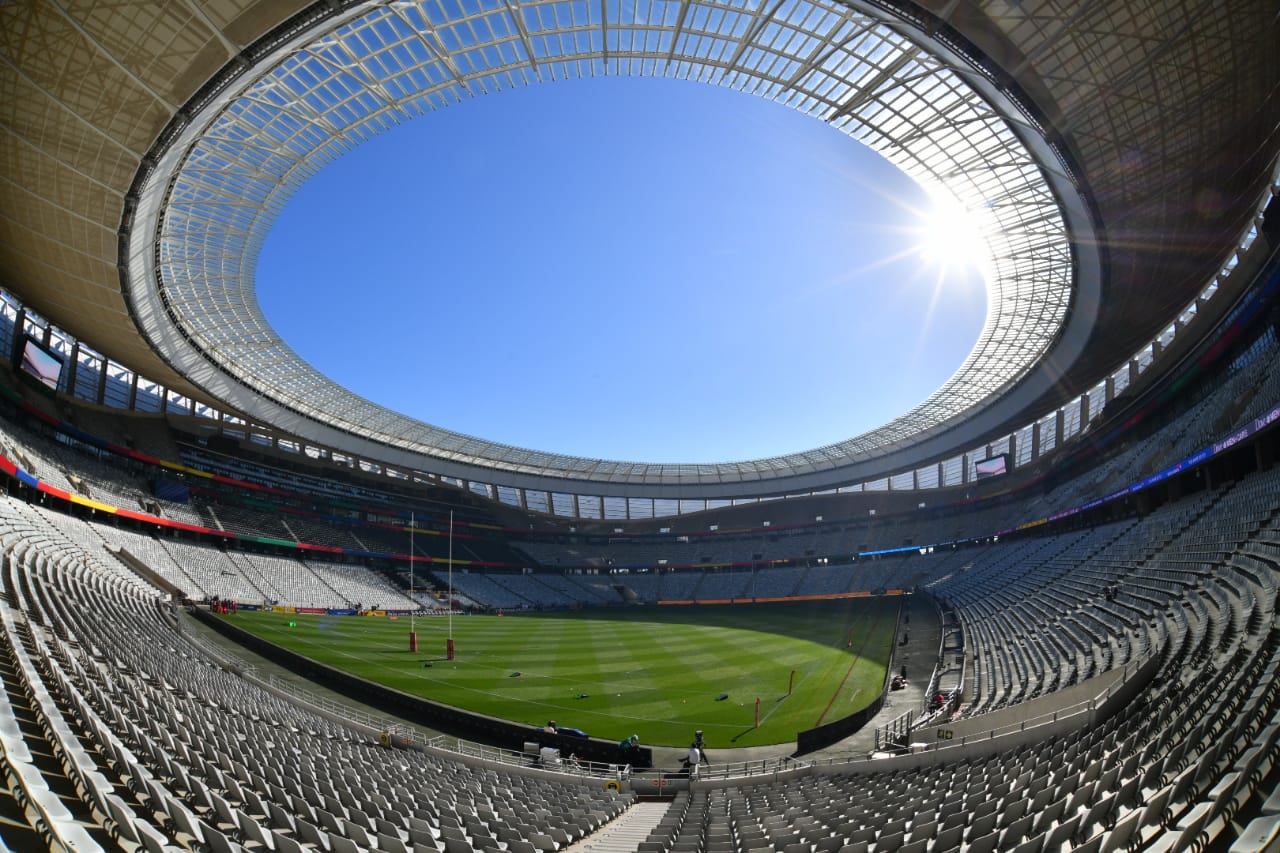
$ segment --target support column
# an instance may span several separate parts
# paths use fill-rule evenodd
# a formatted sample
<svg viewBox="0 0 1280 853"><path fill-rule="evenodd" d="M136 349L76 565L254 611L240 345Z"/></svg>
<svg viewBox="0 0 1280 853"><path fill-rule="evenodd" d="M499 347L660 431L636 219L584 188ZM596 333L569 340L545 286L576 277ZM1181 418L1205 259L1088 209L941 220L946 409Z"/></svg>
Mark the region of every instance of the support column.
<svg viewBox="0 0 1280 853"><path fill-rule="evenodd" d="M79 364L79 355L80 347L79 340L75 339L72 345L69 361L67 375L66 391L71 397L75 397L76 386Z"/></svg>

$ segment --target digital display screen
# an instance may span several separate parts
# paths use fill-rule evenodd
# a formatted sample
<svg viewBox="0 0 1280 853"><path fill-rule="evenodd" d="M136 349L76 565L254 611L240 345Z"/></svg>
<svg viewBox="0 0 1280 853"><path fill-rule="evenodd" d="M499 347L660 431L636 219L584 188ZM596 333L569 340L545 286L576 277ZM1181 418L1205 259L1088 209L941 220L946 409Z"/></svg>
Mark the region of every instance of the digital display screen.
<svg viewBox="0 0 1280 853"><path fill-rule="evenodd" d="M21 353L20 362L21 369L32 376L42 384L52 390L57 390L63 367L62 361L29 338L24 340Z"/></svg>
<svg viewBox="0 0 1280 853"><path fill-rule="evenodd" d="M1007 454L999 454L979 461L975 463L975 475L978 480L1001 475L1007 473Z"/></svg>

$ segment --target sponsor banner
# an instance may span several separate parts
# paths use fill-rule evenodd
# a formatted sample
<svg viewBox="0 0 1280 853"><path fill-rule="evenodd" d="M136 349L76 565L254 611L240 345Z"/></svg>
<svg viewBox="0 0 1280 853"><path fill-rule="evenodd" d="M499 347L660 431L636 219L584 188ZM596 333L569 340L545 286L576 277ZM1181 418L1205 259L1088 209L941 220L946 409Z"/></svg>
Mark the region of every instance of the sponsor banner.
<svg viewBox="0 0 1280 853"><path fill-rule="evenodd" d="M863 552L859 552L857 556L861 557L874 556L903 553L918 551L924 547L929 547L926 545L911 545L894 548Z"/></svg>
<svg viewBox="0 0 1280 853"><path fill-rule="evenodd" d="M251 535L238 534L238 538L263 544L292 548L296 548L299 543L292 541L269 537L263 537Z"/></svg>
<svg viewBox="0 0 1280 853"><path fill-rule="evenodd" d="M421 611L403 610L386 610L385 612L389 618L406 617Z"/></svg>
<svg viewBox="0 0 1280 853"><path fill-rule="evenodd" d="M328 611L326 608L302 607L296 607L293 612L300 614L327 615Z"/></svg>
<svg viewBox="0 0 1280 853"><path fill-rule="evenodd" d="M1267 413L1257 418L1252 422L1231 435L1214 443L1211 448L1213 454L1217 454L1229 449L1254 433L1268 426L1280 418L1280 406L1277 406Z"/></svg>
<svg viewBox="0 0 1280 853"><path fill-rule="evenodd" d="M657 600L656 605L715 605L815 601L870 597L874 596L871 591L856 591L830 594L824 594L727 599L675 600ZM897 589L886 589L882 594L886 596L899 596L907 594L905 590Z"/></svg>
<svg viewBox="0 0 1280 853"><path fill-rule="evenodd" d="M70 493L66 491L39 480L35 477L20 469L18 473L19 480L36 489L66 501L70 499Z"/></svg>
<svg viewBox="0 0 1280 853"><path fill-rule="evenodd" d="M83 497L79 495L69 494L68 497L71 502L101 512L113 514L117 512L117 508L111 505L103 503Z"/></svg>
<svg viewBox="0 0 1280 853"><path fill-rule="evenodd" d="M315 551L339 554L343 553L343 549L338 547L319 545L304 543L297 543L296 547L303 550Z"/></svg>
<svg viewBox="0 0 1280 853"><path fill-rule="evenodd" d="M369 616L386 616L387 611L380 609L370 609L368 610L360 611L360 615ZM350 615L356 615L358 611L352 610L350 611L345 611Z"/></svg>
<svg viewBox="0 0 1280 853"><path fill-rule="evenodd" d="M115 514L123 518L127 518L142 522L155 523L155 517L142 513L122 508L115 508Z"/></svg>
<svg viewBox="0 0 1280 853"><path fill-rule="evenodd" d="M262 609L262 606L257 604L249 604L237 603L237 609L243 611L258 611Z"/></svg>
<svg viewBox="0 0 1280 853"><path fill-rule="evenodd" d="M1212 448L1205 448L1185 459L1130 486L1129 493L1137 492L1176 474L1201 463L1211 457L1213 453Z"/></svg>
<svg viewBox="0 0 1280 853"><path fill-rule="evenodd" d="M356 609L344 608L332 608L325 611L327 615L348 616L358 615Z"/></svg>

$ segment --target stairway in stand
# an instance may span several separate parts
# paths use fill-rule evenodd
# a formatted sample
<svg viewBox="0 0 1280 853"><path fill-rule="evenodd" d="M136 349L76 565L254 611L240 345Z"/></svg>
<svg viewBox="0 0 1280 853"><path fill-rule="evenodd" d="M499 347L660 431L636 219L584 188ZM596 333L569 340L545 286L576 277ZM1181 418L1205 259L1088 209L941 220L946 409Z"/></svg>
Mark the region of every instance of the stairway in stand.
<svg viewBox="0 0 1280 853"><path fill-rule="evenodd" d="M563 853L635 853L640 845L665 815L671 806L670 802L642 802L634 804L621 815L599 830L569 846Z"/></svg>

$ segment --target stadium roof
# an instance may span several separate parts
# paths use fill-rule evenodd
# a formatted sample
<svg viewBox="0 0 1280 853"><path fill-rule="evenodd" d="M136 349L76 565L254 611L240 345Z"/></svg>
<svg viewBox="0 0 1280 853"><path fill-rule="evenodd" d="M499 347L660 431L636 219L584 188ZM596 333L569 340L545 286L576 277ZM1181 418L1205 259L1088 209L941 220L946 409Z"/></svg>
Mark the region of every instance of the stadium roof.
<svg viewBox="0 0 1280 853"><path fill-rule="evenodd" d="M0 7L5 169L0 281L59 325L135 370L185 393L331 446L382 455L449 474L485 473L490 482L580 481L673 494L719 486L736 493L834 485L860 473L955 449L1088 386L1173 318L1205 283L1255 199L1277 145L1276 16L1269 2L1143 4L802 2L584 4L571 2L438 3L400 0L385 5L320 3L285 18L277 2ZM307 369L262 321L252 290L252 264L271 219L295 188L330 158L370 135L449 103L512 85L597 74L648 74L703 80L770 97L833 123L924 181L941 185L982 216L997 268L990 316L978 346L955 377L920 407L882 429L810 453L721 465L647 465L564 457L502 446L414 422L360 400Z"/></svg>

